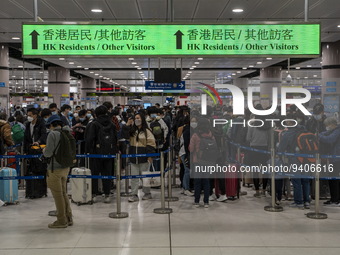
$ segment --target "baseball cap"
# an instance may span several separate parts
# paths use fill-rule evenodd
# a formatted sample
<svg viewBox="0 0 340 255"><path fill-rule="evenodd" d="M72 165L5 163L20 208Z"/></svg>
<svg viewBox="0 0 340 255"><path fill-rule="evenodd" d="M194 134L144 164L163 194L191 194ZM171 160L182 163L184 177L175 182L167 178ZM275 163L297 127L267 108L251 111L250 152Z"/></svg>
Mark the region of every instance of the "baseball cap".
<svg viewBox="0 0 340 255"><path fill-rule="evenodd" d="M61 121L60 116L58 115L51 115L53 116L49 117L48 122L47 121L46 125L50 125L54 122L57 121Z"/></svg>

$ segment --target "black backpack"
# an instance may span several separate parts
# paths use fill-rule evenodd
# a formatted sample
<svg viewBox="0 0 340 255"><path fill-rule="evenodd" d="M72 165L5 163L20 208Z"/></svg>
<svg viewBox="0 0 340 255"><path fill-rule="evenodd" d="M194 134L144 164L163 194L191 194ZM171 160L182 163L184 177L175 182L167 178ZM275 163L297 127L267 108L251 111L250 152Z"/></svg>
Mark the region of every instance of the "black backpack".
<svg viewBox="0 0 340 255"><path fill-rule="evenodd" d="M164 142L164 132L161 126L161 125L158 120L156 120L152 122L151 121L150 128L154 136L157 143L158 144L163 144Z"/></svg>
<svg viewBox="0 0 340 255"><path fill-rule="evenodd" d="M200 136L200 143L198 157L198 163L201 164L206 164L210 165L212 164L216 164L218 159L220 156L220 151L217 144L216 140L212 137L204 137Z"/></svg>
<svg viewBox="0 0 340 255"><path fill-rule="evenodd" d="M71 135L69 131L61 130L57 132L60 132L60 137L59 146L57 146L56 150L54 153L54 157L57 162L64 168L68 168L74 166L76 162L76 142L75 138ZM53 167L52 165L52 169L53 171Z"/></svg>
<svg viewBox="0 0 340 255"><path fill-rule="evenodd" d="M92 122L99 127L98 134L95 146L95 150L97 154L107 155L111 155L115 154L115 150L117 145L117 138L116 129L113 123L111 121L109 125L105 126L97 121Z"/></svg>

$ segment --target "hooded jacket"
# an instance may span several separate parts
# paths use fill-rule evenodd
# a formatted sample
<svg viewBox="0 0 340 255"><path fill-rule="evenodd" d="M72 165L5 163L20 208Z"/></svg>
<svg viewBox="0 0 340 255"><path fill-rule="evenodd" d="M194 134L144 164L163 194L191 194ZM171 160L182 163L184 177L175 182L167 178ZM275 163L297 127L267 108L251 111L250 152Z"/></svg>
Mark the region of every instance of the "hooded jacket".
<svg viewBox="0 0 340 255"><path fill-rule="evenodd" d="M3 140L4 144L5 145L10 146L14 145L14 143L12 139L11 131L11 127L9 123L4 120L0 120L0 131L1 139Z"/></svg>
<svg viewBox="0 0 340 255"><path fill-rule="evenodd" d="M112 155L117 153L118 151L118 144L116 128L115 127L111 120L111 118L107 115L102 115L95 119L90 123L87 126L85 132L85 152L87 153L94 154L98 154L96 149L96 145L98 140L98 136L100 132L100 127L101 126L96 123L97 122L103 126L107 127L108 126L112 126L111 130L112 130L114 138L114 145L111 152L107 152L107 153Z"/></svg>
<svg viewBox="0 0 340 255"><path fill-rule="evenodd" d="M210 133L203 133L199 135L198 133L194 133L191 138L190 140L189 149L190 152L192 157L192 161L193 163L197 163L198 161L198 157L199 157L198 153L200 152L200 143L201 139L200 136L203 137L207 137L215 139L210 131L208 132Z"/></svg>

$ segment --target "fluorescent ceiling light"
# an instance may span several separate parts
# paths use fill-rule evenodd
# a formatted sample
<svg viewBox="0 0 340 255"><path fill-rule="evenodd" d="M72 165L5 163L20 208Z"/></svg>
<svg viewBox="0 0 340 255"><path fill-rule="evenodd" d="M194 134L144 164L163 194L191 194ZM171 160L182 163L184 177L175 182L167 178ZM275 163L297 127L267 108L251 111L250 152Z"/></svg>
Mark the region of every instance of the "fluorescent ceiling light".
<svg viewBox="0 0 340 255"><path fill-rule="evenodd" d="M244 70L245 70L248 68L246 67L241 68Z"/></svg>
<svg viewBox="0 0 340 255"><path fill-rule="evenodd" d="M75 63L73 62L69 62L70 65L73 65Z"/></svg>
<svg viewBox="0 0 340 255"><path fill-rule="evenodd" d="M237 13L242 13L244 10L240 8L236 8L232 10L232 12Z"/></svg>
<svg viewBox="0 0 340 255"><path fill-rule="evenodd" d="M12 37L13 40L20 40L20 37Z"/></svg>
<svg viewBox="0 0 340 255"><path fill-rule="evenodd" d="M192 66L192 68L196 68L198 66Z"/></svg>
<svg viewBox="0 0 340 255"><path fill-rule="evenodd" d="M253 65L249 65L250 69L251 68L255 67Z"/></svg>
<svg viewBox="0 0 340 255"><path fill-rule="evenodd" d="M95 76L98 76L100 74L95 74Z"/></svg>
<svg viewBox="0 0 340 255"><path fill-rule="evenodd" d="M299 68L301 67L296 67L297 70L301 69Z"/></svg>
<svg viewBox="0 0 340 255"><path fill-rule="evenodd" d="M59 58L60 61L61 59L61 61L66 59L64 58Z"/></svg>
<svg viewBox="0 0 340 255"><path fill-rule="evenodd" d="M340 28L340 25L336 26L339 28Z"/></svg>
<svg viewBox="0 0 340 255"><path fill-rule="evenodd" d="M95 72L91 71L90 74L93 74Z"/></svg>
<svg viewBox="0 0 340 255"><path fill-rule="evenodd" d="M24 67L20 65L19 67L18 65L18 68L22 68Z"/></svg>
<svg viewBox="0 0 340 255"><path fill-rule="evenodd" d="M84 68L84 70L88 70L90 68Z"/></svg>
<svg viewBox="0 0 340 255"><path fill-rule="evenodd" d="M82 66L77 66L77 68L82 68Z"/></svg>
<svg viewBox="0 0 340 255"><path fill-rule="evenodd" d="M194 64L198 65L199 64L201 63L199 62L194 62Z"/></svg>
<svg viewBox="0 0 340 255"><path fill-rule="evenodd" d="M133 58L128 58L128 60L133 61L135 59Z"/></svg>
<svg viewBox="0 0 340 255"><path fill-rule="evenodd" d="M312 65L307 65L308 68L312 67Z"/></svg>
<svg viewBox="0 0 340 255"><path fill-rule="evenodd" d="M100 9L92 9L91 12L96 13L101 13L103 11Z"/></svg>
<svg viewBox="0 0 340 255"><path fill-rule="evenodd" d="M273 60L272 59L271 57L269 57L265 59L269 60Z"/></svg>
<svg viewBox="0 0 340 255"><path fill-rule="evenodd" d="M135 62L130 63L133 65L134 65L138 64Z"/></svg>
<svg viewBox="0 0 340 255"><path fill-rule="evenodd" d="M202 60L204 59L202 58L197 58L197 60L201 61Z"/></svg>
<svg viewBox="0 0 340 255"><path fill-rule="evenodd" d="M257 62L257 64L262 64L262 62Z"/></svg>

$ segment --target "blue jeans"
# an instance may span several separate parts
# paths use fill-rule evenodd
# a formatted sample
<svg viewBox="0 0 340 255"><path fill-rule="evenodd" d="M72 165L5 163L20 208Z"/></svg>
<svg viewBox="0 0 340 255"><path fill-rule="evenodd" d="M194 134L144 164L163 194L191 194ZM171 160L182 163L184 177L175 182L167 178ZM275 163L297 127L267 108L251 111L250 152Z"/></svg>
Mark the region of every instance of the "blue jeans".
<svg viewBox="0 0 340 255"><path fill-rule="evenodd" d="M190 190L190 168L188 168L184 162L185 162L186 155L185 154L181 156L181 159L183 163L185 171L184 170L183 183L182 185L184 190Z"/></svg>
<svg viewBox="0 0 340 255"><path fill-rule="evenodd" d="M204 190L204 196L203 200L205 204L207 204L209 203L210 187L209 189L210 185L209 179L205 178L203 179L199 178L195 178L197 179L194 179L194 191L195 203L199 203L202 189Z"/></svg>
<svg viewBox="0 0 340 255"><path fill-rule="evenodd" d="M297 204L302 204L306 202L310 202L310 198L309 200L310 194L310 183L309 179L293 178L292 177L292 181L294 192L294 202Z"/></svg>

